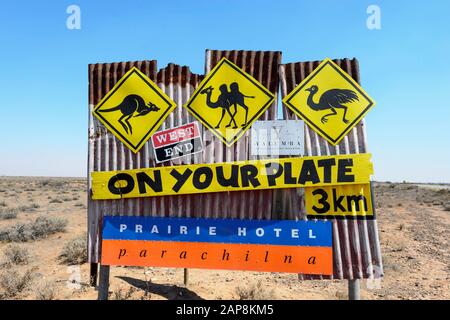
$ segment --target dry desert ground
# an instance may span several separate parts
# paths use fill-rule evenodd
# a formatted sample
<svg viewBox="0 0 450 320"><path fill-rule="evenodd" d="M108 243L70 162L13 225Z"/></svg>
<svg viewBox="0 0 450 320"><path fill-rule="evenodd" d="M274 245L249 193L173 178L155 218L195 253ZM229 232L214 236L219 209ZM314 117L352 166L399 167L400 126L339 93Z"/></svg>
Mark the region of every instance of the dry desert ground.
<svg viewBox="0 0 450 320"><path fill-rule="evenodd" d="M97 291L88 285L89 266L86 262L86 183L84 179L62 178L0 177L0 299L97 299ZM375 197L382 249L385 276L380 283L361 282L361 294L363 299L450 299L450 252L449 248L450 214L450 186L444 185L397 183L375 183ZM183 269L159 268L112 267L111 272L110 299L284 299L347 299L347 285L345 281L299 281L294 274L189 269L189 286L183 286Z"/></svg>

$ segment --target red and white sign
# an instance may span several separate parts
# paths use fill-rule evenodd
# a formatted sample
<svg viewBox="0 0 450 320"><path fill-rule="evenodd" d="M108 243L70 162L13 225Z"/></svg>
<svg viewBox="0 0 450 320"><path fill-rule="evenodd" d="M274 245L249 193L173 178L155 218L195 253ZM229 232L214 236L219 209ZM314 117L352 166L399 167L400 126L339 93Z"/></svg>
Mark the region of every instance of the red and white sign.
<svg viewBox="0 0 450 320"><path fill-rule="evenodd" d="M162 131L156 133L151 137L157 163L171 160L196 153L201 151L203 147L200 135L200 131L197 122L193 122L188 124Z"/></svg>

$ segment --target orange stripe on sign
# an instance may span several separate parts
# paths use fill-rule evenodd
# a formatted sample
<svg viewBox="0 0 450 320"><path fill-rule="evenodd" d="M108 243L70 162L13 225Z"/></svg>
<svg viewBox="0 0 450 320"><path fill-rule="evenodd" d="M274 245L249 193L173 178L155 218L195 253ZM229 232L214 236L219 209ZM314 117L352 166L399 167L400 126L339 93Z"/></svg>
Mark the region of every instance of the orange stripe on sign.
<svg viewBox="0 0 450 320"><path fill-rule="evenodd" d="M102 246L102 256L101 263L105 265L168 267L215 269L240 270L298 273L322 275L332 275L332 247L313 247L266 245L181 242L122 240L104 240Z"/></svg>

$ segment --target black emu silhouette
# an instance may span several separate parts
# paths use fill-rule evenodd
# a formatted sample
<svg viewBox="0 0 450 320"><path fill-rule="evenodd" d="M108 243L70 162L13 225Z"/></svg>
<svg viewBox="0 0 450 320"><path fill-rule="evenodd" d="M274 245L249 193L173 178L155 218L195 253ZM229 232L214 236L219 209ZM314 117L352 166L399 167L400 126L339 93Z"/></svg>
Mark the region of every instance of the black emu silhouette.
<svg viewBox="0 0 450 320"><path fill-rule="evenodd" d="M243 127L247 124L248 112L248 107L245 103L245 98L254 98L254 96L248 96L241 93L237 82L230 83L230 91L228 92L226 84L220 85L219 89L221 93L214 103L211 99L212 93L214 89L211 85L200 92L202 94L207 94L206 103L208 107L213 108L222 108L222 114L220 119L218 123L215 128L219 128L226 112L230 115L230 122L226 126L227 128L231 126L231 122L235 125L233 127L235 130L238 126L234 118L238 110L237 106L241 106L245 111L245 120L241 127ZM233 104L235 108L234 113L231 113L231 107Z"/></svg>
<svg viewBox="0 0 450 320"><path fill-rule="evenodd" d="M111 112L121 110L122 115L118 121L124 128L126 132L132 134L132 127L129 121L133 115L136 117L143 116L153 111L159 111L160 109L154 104L150 102L146 105L144 100L140 95L132 94L125 97L123 101L117 106L109 109L99 110L99 112ZM139 114L134 115L135 111Z"/></svg>
<svg viewBox="0 0 450 320"><path fill-rule="evenodd" d="M313 97L318 91L318 87L315 85L305 90L310 92L307 102L308 106L313 110L318 111L330 109L332 112L322 117L321 120L322 123L327 123L327 117L338 114L337 113L336 109L344 109L343 122L347 124L350 122L346 119L346 115L348 107L342 104L353 102L359 100L357 95L354 91L346 89L331 89L323 93L320 98L318 103L314 103Z"/></svg>

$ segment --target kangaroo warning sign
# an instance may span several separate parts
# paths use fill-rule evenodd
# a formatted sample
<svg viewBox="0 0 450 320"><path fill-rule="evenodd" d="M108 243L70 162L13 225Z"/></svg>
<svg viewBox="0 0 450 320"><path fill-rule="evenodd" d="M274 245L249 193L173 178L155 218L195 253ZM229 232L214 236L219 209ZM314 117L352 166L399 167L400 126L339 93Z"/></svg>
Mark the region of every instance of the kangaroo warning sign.
<svg viewBox="0 0 450 320"><path fill-rule="evenodd" d="M283 103L306 122L319 134L333 145L338 144L341 140L363 117L375 104L375 103L350 75L349 75L330 59L326 59L303 81L290 93L283 99Z"/></svg>
<svg viewBox="0 0 450 320"><path fill-rule="evenodd" d="M258 119L271 104L274 100L274 95L255 79L225 58L223 58L204 79L185 106L191 113L223 142L229 147L238 140L250 127L253 122Z"/></svg>
<svg viewBox="0 0 450 320"><path fill-rule="evenodd" d="M134 67L123 76L119 81L98 104L94 109L93 113L112 133L130 149L134 152L137 153L150 137L154 133L176 105L162 90L143 73Z"/></svg>
<svg viewBox="0 0 450 320"><path fill-rule="evenodd" d="M203 147L199 128L197 122L193 122L188 124L155 133L152 137L152 143L154 148L155 158L158 163L175 159L196 153L201 152Z"/></svg>

